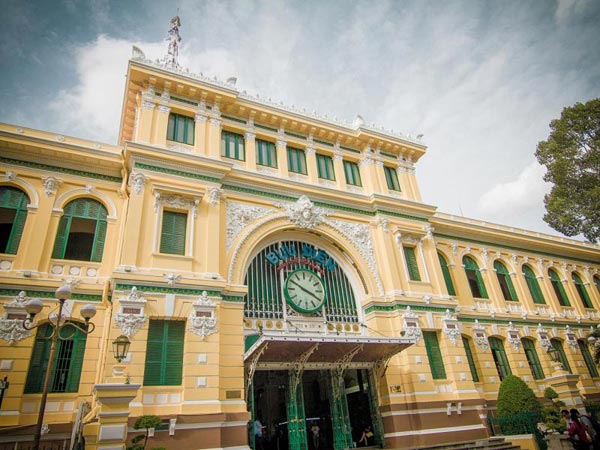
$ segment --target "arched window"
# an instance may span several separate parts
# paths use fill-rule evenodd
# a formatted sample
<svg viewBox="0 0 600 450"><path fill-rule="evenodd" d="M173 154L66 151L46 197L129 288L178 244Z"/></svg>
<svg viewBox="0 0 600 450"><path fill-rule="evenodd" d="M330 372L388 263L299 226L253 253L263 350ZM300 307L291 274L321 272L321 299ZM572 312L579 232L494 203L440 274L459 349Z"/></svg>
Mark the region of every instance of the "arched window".
<svg viewBox="0 0 600 450"><path fill-rule="evenodd" d="M492 353L492 354L500 380L504 379L507 376L512 374L512 373L505 350L501 339L494 337L489 337L488 339Z"/></svg>
<svg viewBox="0 0 600 450"><path fill-rule="evenodd" d="M594 308L589 297L586 289L584 284L579 275L575 272L572 272L572 278L574 283L577 291L584 307L587 308Z"/></svg>
<svg viewBox="0 0 600 450"><path fill-rule="evenodd" d="M598 377L599 375L597 368L595 364L592 356L590 352L586 341L580 338L577 342L589 372L592 377Z"/></svg>
<svg viewBox="0 0 600 450"><path fill-rule="evenodd" d="M539 304L545 304L545 300L539 284L537 279L532 269L526 265L522 265L522 272L527 284L530 293L532 297L534 303Z"/></svg>
<svg viewBox="0 0 600 450"><path fill-rule="evenodd" d="M554 338L550 340L552 347L556 350L558 358L564 369L568 371L570 373L572 373L572 371L569 363L563 348L562 341Z"/></svg>
<svg viewBox="0 0 600 450"><path fill-rule="evenodd" d="M74 331L73 337L69 339L59 339L52 364L52 370L49 387L49 392L78 392L87 335L79 330L68 326L63 332L64 336L68 336ZM41 393L43 389L44 377L48 363L51 344L50 336L53 328L47 323L38 328L32 353L25 385L24 393ZM78 322L77 326L84 326Z"/></svg>
<svg viewBox="0 0 600 450"><path fill-rule="evenodd" d="M526 338L522 338L521 340L526 357L533 376L535 380L545 378L545 376L537 354L535 347L534 341Z"/></svg>
<svg viewBox="0 0 600 450"><path fill-rule="evenodd" d="M69 203L64 209L64 213L60 221L53 251L52 258L59 259L65 259L85 261L100 262L102 258L107 226L107 212L104 206L96 200L85 198L79 198Z"/></svg>
<svg viewBox="0 0 600 450"><path fill-rule="evenodd" d="M494 262L494 268L496 272L497 277L504 299L508 301L519 301L510 276L505 266L499 259Z"/></svg>
<svg viewBox="0 0 600 450"><path fill-rule="evenodd" d="M596 288L600 294L600 277L596 276L594 276L593 279L596 286Z"/></svg>
<svg viewBox="0 0 600 450"><path fill-rule="evenodd" d="M571 306L567 296L559 276L553 269L549 269L548 274L554 291L558 301L561 306Z"/></svg>
<svg viewBox="0 0 600 450"><path fill-rule="evenodd" d="M462 340L470 370L474 382L480 382L479 375L477 369L477 365L472 351L471 340L467 337L463 335Z"/></svg>
<svg viewBox="0 0 600 450"><path fill-rule="evenodd" d="M18 249L27 216L27 206L29 199L25 193L19 189L7 186L0 186L0 253L12 254L16 254Z"/></svg>
<svg viewBox="0 0 600 450"><path fill-rule="evenodd" d="M463 263L470 288L473 297L480 298L488 298L488 296L480 271L476 262L472 258L468 256L463 256Z"/></svg>
<svg viewBox="0 0 600 450"><path fill-rule="evenodd" d="M447 262L445 258L442 254L438 252L438 256L444 279L448 294L452 296L456 295L456 292L453 283L451 275Z"/></svg>

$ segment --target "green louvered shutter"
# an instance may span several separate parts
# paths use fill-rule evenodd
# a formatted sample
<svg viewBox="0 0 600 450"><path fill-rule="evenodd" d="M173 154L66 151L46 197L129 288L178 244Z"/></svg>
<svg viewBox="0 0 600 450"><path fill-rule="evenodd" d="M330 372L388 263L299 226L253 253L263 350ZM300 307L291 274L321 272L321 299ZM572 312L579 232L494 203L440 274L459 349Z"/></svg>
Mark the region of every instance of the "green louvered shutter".
<svg viewBox="0 0 600 450"><path fill-rule="evenodd" d="M469 283L471 290L473 296L479 298L488 298L488 296L486 288L482 278L481 273L477 264L473 259L468 256L463 256L463 265L465 266L465 270ZM474 286L472 281L474 281Z"/></svg>
<svg viewBox="0 0 600 450"><path fill-rule="evenodd" d="M446 374L442 356L439 345L436 332L432 331L424 331L423 336L433 379L446 379Z"/></svg>
<svg viewBox="0 0 600 450"><path fill-rule="evenodd" d="M578 340L578 345L584 359L586 365L591 376L595 378L600 376L599 375L598 371L588 347L586 340Z"/></svg>
<svg viewBox="0 0 600 450"><path fill-rule="evenodd" d="M561 341L557 339L552 339L550 340L551 344L557 352L558 358L560 362L563 366L565 370L572 374L572 370L569 363L566 355L563 348L562 341Z"/></svg>
<svg viewBox="0 0 600 450"><path fill-rule="evenodd" d="M51 331L48 324L44 324L38 328L32 352L25 386L24 393L41 393L43 388L44 376L48 362L51 344L51 340L43 338L50 335Z"/></svg>
<svg viewBox="0 0 600 450"><path fill-rule="evenodd" d="M27 210L17 210L9 238L7 244L6 253L11 254L16 254L19 246L26 220L27 216Z"/></svg>
<svg viewBox="0 0 600 450"><path fill-rule="evenodd" d="M101 262L103 253L106 235L107 226L107 222L104 220L98 220L96 226L94 241L92 249L91 262Z"/></svg>
<svg viewBox="0 0 600 450"><path fill-rule="evenodd" d="M185 251L186 229L187 217L187 213L179 213L171 211L164 211L161 234L160 253L184 255Z"/></svg>
<svg viewBox="0 0 600 450"><path fill-rule="evenodd" d="M73 343L72 352L70 358L70 363L66 386L65 392L78 392L81 375L85 352L86 342L87 335L76 329L75 335L72 337ZM82 326L82 324L78 324L76 325Z"/></svg>
<svg viewBox="0 0 600 450"><path fill-rule="evenodd" d="M524 351L533 376L535 380L544 379L545 376L536 351L534 342L529 339L521 339Z"/></svg>
<svg viewBox="0 0 600 450"><path fill-rule="evenodd" d="M533 300L537 304L545 304L545 300L543 296L542 292L537 279L535 275L530 267L523 265L522 270L524 276Z"/></svg>
<svg viewBox="0 0 600 450"><path fill-rule="evenodd" d="M419 269L416 257L415 250L413 247L403 247L406 262L410 280L415 281L421 281L420 272L419 274Z"/></svg>
<svg viewBox="0 0 600 450"><path fill-rule="evenodd" d="M493 357L496 363L498 373L501 379L503 379L507 376L513 374L502 342L500 339L493 337L488 338Z"/></svg>
<svg viewBox="0 0 600 450"><path fill-rule="evenodd" d="M572 277L573 281L575 284L576 289L585 308L594 308L591 302L584 284L581 279L577 273L573 272Z"/></svg>
<svg viewBox="0 0 600 450"><path fill-rule="evenodd" d="M501 288L505 300L512 301L518 301L518 299L512 280L508 271L504 265L501 261L498 260L494 262L494 268L496 272L497 278Z"/></svg>
<svg viewBox="0 0 600 450"><path fill-rule="evenodd" d="M57 233L55 240L52 258L56 259L60 259L64 258L64 257L68 235L68 231L70 228L71 216L63 215L60 220Z"/></svg>
<svg viewBox="0 0 600 450"><path fill-rule="evenodd" d="M165 344L165 349L164 372L162 376L162 385L174 386L181 385L182 381L183 361L184 340L185 330L185 322L181 321L167 321L168 331Z"/></svg>
<svg viewBox="0 0 600 450"><path fill-rule="evenodd" d="M165 327L166 321L158 320L150 320L148 333L145 364L144 379L143 384L147 386L154 386L161 385L161 376L162 368Z"/></svg>
<svg viewBox="0 0 600 450"><path fill-rule="evenodd" d="M551 284L552 286L558 301L561 306L571 306L561 281L557 273L551 269L549 269L548 274L550 278Z"/></svg>
<svg viewBox="0 0 600 450"><path fill-rule="evenodd" d="M600 277L596 276L594 276L594 282L599 293L600 293Z"/></svg>
<svg viewBox="0 0 600 450"><path fill-rule="evenodd" d="M469 339L464 336L463 335L462 340L470 370L474 382L479 382L480 380L478 374L477 369L474 358L472 352Z"/></svg>
<svg viewBox="0 0 600 450"><path fill-rule="evenodd" d="M456 295L456 292L453 283L449 268L445 259L439 252L438 256L444 279L447 290L449 295L454 296Z"/></svg>

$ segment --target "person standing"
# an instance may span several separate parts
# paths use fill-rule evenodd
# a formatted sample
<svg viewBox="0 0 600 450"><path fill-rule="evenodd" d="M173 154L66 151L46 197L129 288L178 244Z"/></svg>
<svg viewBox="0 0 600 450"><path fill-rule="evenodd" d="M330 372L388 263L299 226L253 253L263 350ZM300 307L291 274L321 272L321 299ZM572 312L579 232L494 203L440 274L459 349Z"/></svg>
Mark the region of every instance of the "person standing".
<svg viewBox="0 0 600 450"><path fill-rule="evenodd" d="M592 444L588 436L585 425L580 421L579 416L579 412L575 409L570 409L570 416L571 422L568 429L568 433L572 443L575 450L590 450Z"/></svg>
<svg viewBox="0 0 600 450"><path fill-rule="evenodd" d="M320 428L315 421L313 423L311 427L311 431L313 440L313 448L316 450L320 449L319 448L320 440Z"/></svg>
<svg viewBox="0 0 600 450"><path fill-rule="evenodd" d="M255 440L255 450L264 450L263 431L263 426L259 419L258 418L254 421L253 428L253 432Z"/></svg>

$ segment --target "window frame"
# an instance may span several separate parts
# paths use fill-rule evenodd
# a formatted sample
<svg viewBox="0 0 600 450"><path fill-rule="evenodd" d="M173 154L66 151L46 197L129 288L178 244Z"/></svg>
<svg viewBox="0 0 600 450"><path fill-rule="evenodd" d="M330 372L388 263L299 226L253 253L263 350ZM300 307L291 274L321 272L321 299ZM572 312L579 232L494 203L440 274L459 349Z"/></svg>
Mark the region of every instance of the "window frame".
<svg viewBox="0 0 600 450"><path fill-rule="evenodd" d="M164 208L162 212L161 226L159 246L159 252L162 254L185 256L188 230L187 231L188 217L188 211L175 210ZM177 245L177 249L181 247L180 251L167 251L167 239L169 238L173 241L180 239L181 233L178 233L177 230L165 230L165 217L173 217L173 226L180 226L180 223L174 223L176 219L180 219L183 218L183 223L184 227L183 232L183 240L175 242L170 245L174 246Z"/></svg>
<svg viewBox="0 0 600 450"><path fill-rule="evenodd" d="M318 174L318 178L330 181L336 181L334 164L333 159L330 155L320 154L322 153L316 153L317 170ZM324 161L323 165L320 161ZM325 169L324 174L322 169Z"/></svg>
<svg viewBox="0 0 600 450"><path fill-rule="evenodd" d="M395 168L389 166L383 165L384 173L388 190L396 192L401 192L401 189L397 171Z"/></svg>
<svg viewBox="0 0 600 450"><path fill-rule="evenodd" d="M438 251L438 259L440 263L441 269L448 295L452 296L456 296L456 291L448 263L445 257L442 253Z"/></svg>
<svg viewBox="0 0 600 450"><path fill-rule="evenodd" d="M421 278L418 260L416 252L419 250L414 246L403 244L402 247L404 258L405 265L407 274L410 281L414 281L421 282L422 280Z"/></svg>
<svg viewBox="0 0 600 450"><path fill-rule="evenodd" d="M11 226L11 230L9 234L5 248L0 253L16 255L18 251L27 219L28 213L27 205L30 204L30 199L27 193L21 189L17 187L9 185L4 185L0 187L0 208L15 211ZM19 196L18 200L10 196L11 191L15 195ZM16 205L13 208L12 204Z"/></svg>
<svg viewBox="0 0 600 450"><path fill-rule="evenodd" d="M464 270L471 293L474 298L478 298L489 299L488 295L482 275L478 265L475 259L468 255L464 255L462 259ZM474 277L468 277L470 272ZM473 291L476 287L477 292ZM475 295L478 293L479 295Z"/></svg>
<svg viewBox="0 0 600 450"><path fill-rule="evenodd" d="M574 271L571 274L573 282L580 298L582 304L586 309L590 309L594 308L593 304L589 296L585 287L585 283L583 281L581 277L578 273Z"/></svg>
<svg viewBox="0 0 600 450"><path fill-rule="evenodd" d="M198 206L202 197L191 193L166 190L161 188L154 191L155 201L155 222L153 248L153 254L175 257L185 257L189 258L193 256L193 250L196 233L195 226L198 210ZM163 223L164 211L187 214L186 228L185 251L183 255L161 252L162 227Z"/></svg>
<svg viewBox="0 0 600 450"><path fill-rule="evenodd" d="M500 260L494 260L494 268L499 285L505 301L518 302L519 300L510 275L504 263Z"/></svg>
<svg viewBox="0 0 600 450"><path fill-rule="evenodd" d="M583 339L578 339L577 341L578 345L583 357L589 373L592 378L598 378L600 375L599 373L593 357L589 350L587 342Z"/></svg>
<svg viewBox="0 0 600 450"><path fill-rule="evenodd" d="M359 187L363 187L362 182L359 165L355 162L346 160L343 160L343 164L346 184L352 186Z"/></svg>
<svg viewBox="0 0 600 450"><path fill-rule="evenodd" d="M167 130L167 140L169 141L181 143L187 145L193 146L195 141L195 122L194 118L181 114L170 112L169 114ZM182 140L178 139L178 134L180 126L183 126ZM189 140L191 134L191 143Z"/></svg>
<svg viewBox="0 0 600 450"><path fill-rule="evenodd" d="M277 149L276 144L270 141L257 138L255 139L256 151L256 164L261 166L273 168L278 168L277 153Z"/></svg>
<svg viewBox="0 0 600 450"><path fill-rule="evenodd" d="M60 259L64 261L71 234L71 226L73 218L92 220L96 221L94 237L90 251L90 255L89 259L69 259L75 261L102 262L107 231L108 223L108 212L104 204L95 198L87 197L79 197L68 202L63 209L63 214L60 218L53 246L52 259ZM96 218L88 214L92 204L96 204L98 209ZM82 202L86 202L83 207L84 213L79 215L76 210Z"/></svg>
<svg viewBox="0 0 600 450"><path fill-rule="evenodd" d="M512 370L504 346L504 342L499 338L492 336L488 338L488 341L500 380L502 380L507 376L512 374Z"/></svg>
<svg viewBox="0 0 600 450"><path fill-rule="evenodd" d="M534 304L546 304L546 303L541 287L533 269L529 265L525 264L521 268L523 277L524 277L529 292L532 300Z"/></svg>
<svg viewBox="0 0 600 450"><path fill-rule="evenodd" d="M563 367L567 371L572 374L573 373L569 362L563 347L563 341L555 338L551 338L550 343L554 348L557 352L558 358Z"/></svg>
<svg viewBox="0 0 600 450"><path fill-rule="evenodd" d="M306 152L302 149L294 147L286 146L287 153L288 171L290 173L298 174L303 175L307 175L308 171L306 157Z"/></svg>
<svg viewBox="0 0 600 450"><path fill-rule="evenodd" d="M535 342L533 339L525 338L521 338L521 341L525 355L533 377L536 380L544 379L545 375L540 361L535 348Z"/></svg>
<svg viewBox="0 0 600 450"><path fill-rule="evenodd" d="M551 268L547 270L549 279L557 300L560 306L571 307L570 302L559 275L556 271Z"/></svg>
<svg viewBox="0 0 600 450"><path fill-rule="evenodd" d="M224 129L221 132L221 157L241 161L245 161L245 136L241 134L231 131ZM233 145L233 148L230 147Z"/></svg>

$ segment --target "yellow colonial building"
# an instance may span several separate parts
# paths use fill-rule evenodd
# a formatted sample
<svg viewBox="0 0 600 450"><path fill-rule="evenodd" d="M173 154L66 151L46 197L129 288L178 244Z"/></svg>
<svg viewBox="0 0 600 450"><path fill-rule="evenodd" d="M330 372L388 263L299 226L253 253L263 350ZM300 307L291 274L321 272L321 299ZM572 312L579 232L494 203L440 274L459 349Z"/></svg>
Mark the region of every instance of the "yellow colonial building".
<svg viewBox="0 0 600 450"><path fill-rule="evenodd" d="M74 448L84 438L88 449L123 449L137 433L132 424L142 415L159 415L163 422L152 431L148 446L172 449L239 449L253 446L274 449L314 449L313 426L319 426L319 448L339 450L355 446L368 426L374 432L368 443L403 449L490 436L486 417L493 415L500 381L510 373L520 377L542 398L545 387L554 387L570 408L600 397L600 379L585 337L600 321L600 246L444 214L422 202L414 170L427 147L418 139L367 125L360 117L349 125L247 94L236 87L234 79L222 82L180 69L175 58L153 63L135 48L128 67L118 145L108 145L2 123L0 129L0 378L8 377L0 409L0 446L33 440L47 369L50 374L41 441L67 442ZM52 324L58 322L55 290L67 284L74 294L64 302L63 320L78 325L59 339L50 362ZM44 304L31 331L23 326L28 302L38 299ZM124 360L115 361L112 342L123 335L132 343ZM93 333L78 314L88 302L96 306ZM256 442L255 428L262 427L262 442ZM548 356L554 348L562 368Z"/></svg>

